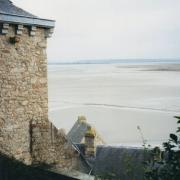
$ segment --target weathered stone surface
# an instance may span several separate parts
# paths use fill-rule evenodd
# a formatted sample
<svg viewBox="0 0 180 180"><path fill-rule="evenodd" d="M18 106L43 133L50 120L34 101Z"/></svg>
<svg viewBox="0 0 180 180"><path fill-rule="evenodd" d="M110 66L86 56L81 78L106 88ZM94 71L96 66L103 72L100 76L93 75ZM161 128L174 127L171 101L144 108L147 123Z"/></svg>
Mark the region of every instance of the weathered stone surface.
<svg viewBox="0 0 180 180"><path fill-rule="evenodd" d="M78 156L71 146L67 141L66 135L56 129L48 119L48 102L47 79L47 63L45 50L47 41L45 35L45 29L41 28L37 28L35 36L30 36L28 27L24 27L22 35L18 37L20 41L13 43L9 39L18 35L15 34L15 25L10 25L8 32L8 34L4 35L0 34L0 152L13 157L27 164L40 164L38 163L52 164L59 168L68 169L77 167L77 162Z"/></svg>

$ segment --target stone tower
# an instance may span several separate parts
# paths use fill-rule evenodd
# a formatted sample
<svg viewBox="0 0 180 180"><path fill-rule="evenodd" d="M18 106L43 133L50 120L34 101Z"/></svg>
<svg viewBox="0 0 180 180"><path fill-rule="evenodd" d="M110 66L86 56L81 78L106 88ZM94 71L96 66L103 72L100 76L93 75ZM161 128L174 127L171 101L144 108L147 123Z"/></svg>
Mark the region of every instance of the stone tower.
<svg viewBox="0 0 180 180"><path fill-rule="evenodd" d="M48 105L47 82L47 71L46 48L46 40L50 35L54 26L54 21L41 19L13 5L11 1L7 0L0 0L0 148L1 152L11 155L18 159L29 161L30 159L30 134L28 133L30 125L30 122L34 121L41 122L48 122Z"/></svg>
<svg viewBox="0 0 180 180"><path fill-rule="evenodd" d="M74 158L74 151L69 147L65 135L58 131L48 120L48 101L47 78L47 63L46 52L47 38L51 36L55 22L51 20L41 19L13 5L12 1L6 0L0 0L0 152L17 159L27 164L38 163L48 163L46 164L56 163L63 167L67 168L71 166Z"/></svg>

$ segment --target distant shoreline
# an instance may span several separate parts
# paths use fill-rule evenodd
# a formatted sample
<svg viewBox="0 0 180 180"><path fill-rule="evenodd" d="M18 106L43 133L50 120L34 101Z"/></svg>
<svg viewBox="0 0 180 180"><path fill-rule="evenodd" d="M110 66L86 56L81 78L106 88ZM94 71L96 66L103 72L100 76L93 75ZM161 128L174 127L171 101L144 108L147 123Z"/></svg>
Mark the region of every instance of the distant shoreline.
<svg viewBox="0 0 180 180"><path fill-rule="evenodd" d="M57 61L52 62L48 62L48 65L74 65L93 64L125 64L138 65L142 64L146 65L161 64L180 64L180 59L115 59L111 60L105 59L107 60L85 60L69 61L65 61L61 60L57 62Z"/></svg>
<svg viewBox="0 0 180 180"><path fill-rule="evenodd" d="M128 64L124 65L122 64L118 66L117 64L118 69L119 68L132 68L137 69L141 71L180 71L180 63L161 63L149 64L145 64L141 63L143 64Z"/></svg>

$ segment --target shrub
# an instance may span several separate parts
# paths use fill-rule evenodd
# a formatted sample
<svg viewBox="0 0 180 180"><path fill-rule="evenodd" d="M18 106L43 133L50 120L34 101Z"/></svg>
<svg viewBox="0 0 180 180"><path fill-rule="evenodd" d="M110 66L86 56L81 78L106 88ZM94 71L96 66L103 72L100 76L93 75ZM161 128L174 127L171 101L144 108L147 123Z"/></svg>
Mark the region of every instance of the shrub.
<svg viewBox="0 0 180 180"><path fill-rule="evenodd" d="M175 116L177 117L174 118L178 119L177 125L178 123L178 125L176 133L172 134L170 134L170 139L166 142L163 143L164 150L162 152L159 147L155 147L152 151L151 149L151 155L152 153L151 159L144 163L146 164L145 171L145 179L150 180L179 180L180 178L180 126L179 128L180 122L180 117Z"/></svg>

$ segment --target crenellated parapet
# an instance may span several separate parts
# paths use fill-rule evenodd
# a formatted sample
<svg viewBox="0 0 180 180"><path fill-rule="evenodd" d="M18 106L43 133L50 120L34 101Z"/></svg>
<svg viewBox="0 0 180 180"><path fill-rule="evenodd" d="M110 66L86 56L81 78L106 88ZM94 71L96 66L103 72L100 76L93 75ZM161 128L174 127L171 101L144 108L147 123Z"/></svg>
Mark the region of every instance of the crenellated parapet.
<svg viewBox="0 0 180 180"><path fill-rule="evenodd" d="M29 36L35 36L37 28L43 28L45 31L45 37L51 37L55 25L55 21L53 20L43 19L29 13L15 6L11 1L7 0L0 0L0 34L1 34L5 35L9 33L9 27L12 26L14 27L14 34L17 35L22 35L24 27L25 28L27 28L29 33Z"/></svg>
<svg viewBox="0 0 180 180"><path fill-rule="evenodd" d="M29 26L21 24L20 24L4 23L0 22L0 34L2 35L6 35L10 33L10 27L11 25L14 29L14 35L21 36L23 34L23 30L25 29L29 30L28 31L29 36L33 37L36 36L37 30L37 28L43 28L45 33L44 32L45 38L50 38L52 35L54 31L54 28L45 28L32 25L33 26L29 25Z"/></svg>

